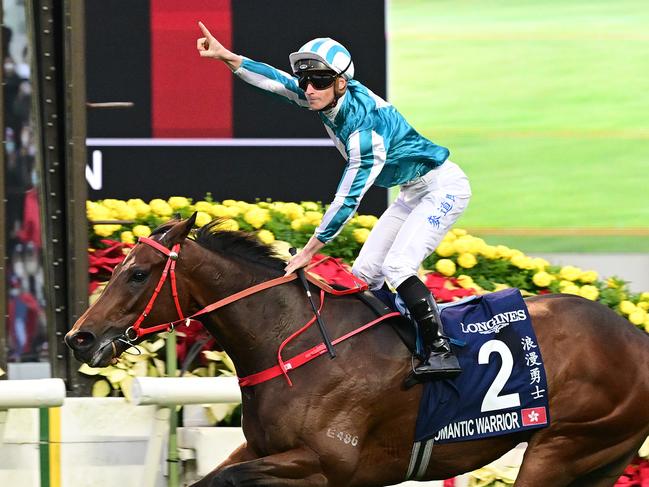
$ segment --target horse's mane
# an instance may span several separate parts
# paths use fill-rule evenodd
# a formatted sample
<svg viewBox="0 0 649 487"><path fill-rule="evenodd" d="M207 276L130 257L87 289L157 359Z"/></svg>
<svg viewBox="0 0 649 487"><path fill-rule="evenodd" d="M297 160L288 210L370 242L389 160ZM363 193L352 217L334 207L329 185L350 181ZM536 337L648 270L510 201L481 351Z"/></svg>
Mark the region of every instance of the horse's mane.
<svg viewBox="0 0 649 487"><path fill-rule="evenodd" d="M278 257L272 247L261 242L254 234L241 231L218 230L217 227L224 221L221 219L215 219L194 232L192 239L201 246L213 252L222 254L228 257L234 257L275 270L282 271L286 265L285 261ZM173 221L163 224L151 232L151 236L165 232L178 221Z"/></svg>

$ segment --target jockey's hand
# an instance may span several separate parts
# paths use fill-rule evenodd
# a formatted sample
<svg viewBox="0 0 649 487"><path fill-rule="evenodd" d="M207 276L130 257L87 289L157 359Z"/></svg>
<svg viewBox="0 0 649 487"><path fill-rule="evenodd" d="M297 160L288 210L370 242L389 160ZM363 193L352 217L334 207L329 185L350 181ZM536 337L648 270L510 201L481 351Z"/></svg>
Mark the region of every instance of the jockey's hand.
<svg viewBox="0 0 649 487"><path fill-rule="evenodd" d="M289 275L296 270L301 268L309 264L314 256L325 244L317 239L314 234L301 251L290 258L285 268L285 275Z"/></svg>
<svg viewBox="0 0 649 487"><path fill-rule="evenodd" d="M295 255L290 258L285 268L285 275L289 275L297 270L306 266L311 262L313 256L314 255L305 250L299 252Z"/></svg>
<svg viewBox="0 0 649 487"><path fill-rule="evenodd" d="M199 21L198 25L203 35L204 36L197 39L197 49L200 56L214 59L224 61L232 70L236 70L241 64L242 60L241 56L234 54L222 45L210 32L203 23Z"/></svg>

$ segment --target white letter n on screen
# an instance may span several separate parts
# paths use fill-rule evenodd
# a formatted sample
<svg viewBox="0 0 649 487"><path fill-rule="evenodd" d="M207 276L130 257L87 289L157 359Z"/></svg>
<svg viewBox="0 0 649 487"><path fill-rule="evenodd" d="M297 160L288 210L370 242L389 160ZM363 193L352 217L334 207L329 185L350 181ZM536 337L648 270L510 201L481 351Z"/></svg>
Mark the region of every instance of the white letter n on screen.
<svg viewBox="0 0 649 487"><path fill-rule="evenodd" d="M102 152L99 150L94 150L92 153L92 166L86 165L85 172L85 176L88 183L93 190L100 190L102 187Z"/></svg>

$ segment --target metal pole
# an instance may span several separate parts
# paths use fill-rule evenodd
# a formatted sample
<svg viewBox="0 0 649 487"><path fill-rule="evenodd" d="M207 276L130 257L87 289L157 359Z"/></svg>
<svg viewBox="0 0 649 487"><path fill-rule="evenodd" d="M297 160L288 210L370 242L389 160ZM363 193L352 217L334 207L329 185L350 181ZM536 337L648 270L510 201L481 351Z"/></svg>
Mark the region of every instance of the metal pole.
<svg viewBox="0 0 649 487"><path fill-rule="evenodd" d="M178 418L175 404L170 406L169 424L168 459L167 457L168 469L168 487L179 487L179 460L177 444L177 434ZM168 334L166 341L166 361L167 375L175 378L177 371L176 336L174 330Z"/></svg>
<svg viewBox="0 0 649 487"><path fill-rule="evenodd" d="M7 363L6 328L8 320L6 304L6 274L5 265L6 261L5 208L5 141L4 108L6 105L4 99L4 79L3 68L0 68L0 128L2 131L0 138L2 142L0 149L0 258L0 354L0 368L6 371ZM3 43L0 41L0 61L4 61L5 56ZM0 26L4 26L2 1L0 1Z"/></svg>
<svg viewBox="0 0 649 487"><path fill-rule="evenodd" d="M58 345L63 345L63 336L88 307L88 224L86 216L87 184L85 179L86 157L86 90L85 67L85 2L76 0L66 0L64 4L65 59L65 77L66 161L65 165L66 197L67 258L67 323L56 324L55 339ZM88 381L77 372L79 364L72 356L68 348L64 347L66 375L70 378L69 387L81 394L88 386Z"/></svg>

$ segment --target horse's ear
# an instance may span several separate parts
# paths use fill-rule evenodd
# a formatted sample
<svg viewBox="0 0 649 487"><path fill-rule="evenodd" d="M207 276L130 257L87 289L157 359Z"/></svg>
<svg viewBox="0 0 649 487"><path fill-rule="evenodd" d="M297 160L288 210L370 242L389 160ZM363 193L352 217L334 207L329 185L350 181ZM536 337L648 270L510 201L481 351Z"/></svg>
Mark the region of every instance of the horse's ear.
<svg viewBox="0 0 649 487"><path fill-rule="evenodd" d="M170 245L179 244L183 242L186 238L193 227L195 223L197 212L195 212L188 218L180 221L172 226L165 234L163 240L166 243Z"/></svg>

